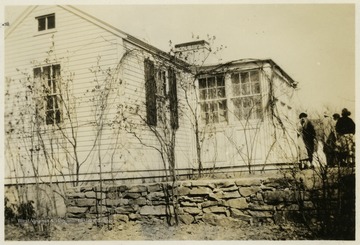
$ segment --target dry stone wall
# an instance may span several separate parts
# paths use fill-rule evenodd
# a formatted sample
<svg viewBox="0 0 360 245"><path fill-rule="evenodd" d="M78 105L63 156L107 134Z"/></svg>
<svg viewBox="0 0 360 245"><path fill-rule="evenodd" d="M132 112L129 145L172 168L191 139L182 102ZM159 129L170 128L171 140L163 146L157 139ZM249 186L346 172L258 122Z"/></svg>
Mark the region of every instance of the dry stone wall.
<svg viewBox="0 0 360 245"><path fill-rule="evenodd" d="M66 204L67 208L67 218L82 219L93 219L101 217L121 222L140 221L149 218L165 219L169 211L173 212L173 205L169 205L169 199L166 193L174 191L177 201L177 211L180 222L188 224L200 221L216 225L222 225L259 222L279 222L299 212L300 208L312 209L313 205L306 196L306 192L299 192L288 182L280 179L258 178L246 178L242 179L214 180L182 181L173 189L170 184L164 183L133 185L105 186L101 190L98 186L78 187L71 189L67 196Z"/></svg>

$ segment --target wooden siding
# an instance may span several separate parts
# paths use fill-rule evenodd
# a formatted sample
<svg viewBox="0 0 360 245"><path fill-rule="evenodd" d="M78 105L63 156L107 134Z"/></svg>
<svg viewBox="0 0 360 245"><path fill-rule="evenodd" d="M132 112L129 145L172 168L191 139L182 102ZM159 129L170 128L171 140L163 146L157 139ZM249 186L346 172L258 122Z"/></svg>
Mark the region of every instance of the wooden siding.
<svg viewBox="0 0 360 245"><path fill-rule="evenodd" d="M134 137L123 130L113 129L106 124L99 140L94 146L97 132L93 124L95 120L94 106L98 101L96 90L92 92L97 84L94 73L89 70L99 66L103 71L110 67L115 71L112 75L118 77L112 81L112 90L109 96L108 107L104 114L105 123L115 120L118 105L122 104L139 105L139 113L144 113L145 94L144 89L144 74L143 59L149 55L140 48L129 43L124 43L123 39L61 7L38 6L30 13L6 39L5 69L8 82L5 87L9 94L5 109L7 115L6 120L16 122L10 118L18 118L29 101L25 99L27 87L26 76L32 77L33 68L55 63L61 64L62 85L66 83L66 79L73 77L68 85L72 101L66 106L72 106L70 117L64 114L64 122L61 126L66 135L71 136L72 130L76 133L78 159L83 163L80 170L80 179L84 180L99 179L99 151L101 156L102 178L120 178L147 177L153 175L159 176L163 175L164 164L158 152L142 144ZM54 152L58 157L48 159L49 169L42 152L36 152L31 163L29 153L31 142L31 116L26 114L23 130L30 133L26 136L9 135L7 143L16 147L6 153L7 157L6 177L31 177L24 179L19 178L6 181L33 182L34 171L32 164L37 168L42 181L48 181L54 179L74 180L74 162L66 152L72 151L72 146L58 130L53 130L51 126L43 126L43 138L47 152ZM192 138L189 132L189 123L182 119L177 135L176 148L177 167L182 168L193 167L192 145ZM37 24L35 17L43 15L49 13L55 13L56 19L56 29L40 33L36 29ZM158 143L153 134L142 124L139 128L139 134L145 143L157 147ZM122 59L125 52L130 49L134 50L134 54ZM102 83L107 75L100 75L97 81ZM75 123L76 127L71 127L69 118ZM34 145L41 144L34 141Z"/></svg>

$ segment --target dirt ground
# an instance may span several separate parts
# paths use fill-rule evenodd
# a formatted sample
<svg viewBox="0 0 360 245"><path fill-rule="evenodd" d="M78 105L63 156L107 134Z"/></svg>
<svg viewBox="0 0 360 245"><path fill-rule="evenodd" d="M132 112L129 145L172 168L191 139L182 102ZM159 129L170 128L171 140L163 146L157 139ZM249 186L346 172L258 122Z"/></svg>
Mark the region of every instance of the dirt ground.
<svg viewBox="0 0 360 245"><path fill-rule="evenodd" d="M187 225L180 224L177 226L169 226L162 222L131 222L124 224L119 224L109 227L106 225L100 228L95 225L90 223L86 224L73 223L51 224L48 232L34 232L33 227L21 227L17 225L5 225L5 240L27 241L32 240L62 241L77 240L137 240L135 241L144 240L314 240L313 235L304 227L290 223L281 225L269 224L244 225L236 227L231 227L215 226L203 223Z"/></svg>

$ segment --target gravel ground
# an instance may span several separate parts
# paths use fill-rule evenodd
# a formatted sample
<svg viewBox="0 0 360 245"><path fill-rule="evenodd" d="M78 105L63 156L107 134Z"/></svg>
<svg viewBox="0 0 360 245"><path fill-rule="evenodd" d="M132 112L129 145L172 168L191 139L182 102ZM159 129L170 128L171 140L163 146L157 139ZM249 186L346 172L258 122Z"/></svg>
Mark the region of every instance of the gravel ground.
<svg viewBox="0 0 360 245"><path fill-rule="evenodd" d="M169 226L163 223L157 222L145 222L141 223L133 222L115 225L109 229L106 225L100 228L92 224L75 224L67 223L50 225L50 232L34 232L33 227L24 227L9 225L5 225L5 240L27 241L32 240L64 241L75 240L146 240L312 240L316 239L312 235L306 228L296 224L289 223L281 225L269 224L263 224L235 226L231 227L215 226L203 223L187 225Z"/></svg>

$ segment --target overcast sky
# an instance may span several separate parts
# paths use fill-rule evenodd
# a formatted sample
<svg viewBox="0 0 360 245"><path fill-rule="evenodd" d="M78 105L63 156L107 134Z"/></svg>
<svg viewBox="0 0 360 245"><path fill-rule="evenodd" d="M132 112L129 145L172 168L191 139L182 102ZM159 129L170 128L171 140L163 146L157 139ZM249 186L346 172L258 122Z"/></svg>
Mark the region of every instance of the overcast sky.
<svg viewBox="0 0 360 245"><path fill-rule="evenodd" d="M298 100L301 104L302 109L310 113L316 110L323 113L325 106L329 106L332 114L347 106L355 115L355 6L351 4L255 4L248 5L241 4L190 4L186 5L119 5L75 6L104 21L165 51L169 51L169 40L176 44L193 40L194 35L205 39L207 35L216 36L215 46L223 45L228 47L217 56L224 62L243 58L272 59L299 84ZM11 20L20 9L5 7L5 20Z"/></svg>

